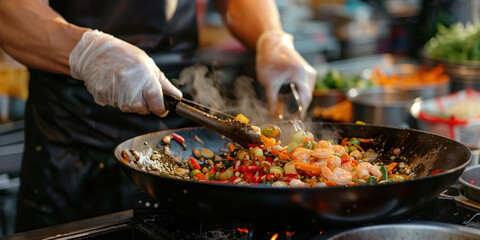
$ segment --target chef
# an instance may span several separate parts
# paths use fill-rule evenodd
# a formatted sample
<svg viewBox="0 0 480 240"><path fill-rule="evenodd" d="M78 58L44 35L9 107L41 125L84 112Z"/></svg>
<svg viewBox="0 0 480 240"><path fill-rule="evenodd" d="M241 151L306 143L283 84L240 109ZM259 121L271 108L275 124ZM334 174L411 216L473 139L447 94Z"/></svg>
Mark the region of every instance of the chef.
<svg viewBox="0 0 480 240"><path fill-rule="evenodd" d="M188 126L190 122L171 113L166 116L163 92L182 97L183 93L168 80L174 76L175 70L156 65L149 54L177 54L185 58L192 56L197 46L197 29L194 1L184 0L107 0L103 1L83 0L0 0L0 47L15 59L29 67L30 74L29 91L25 117L25 148L20 176L21 184L18 195L16 231L23 231L114 212L131 208L134 192L138 190L123 174L113 157L112 151L119 142L143 133ZM258 80L264 87L271 112L275 113L279 88L288 81L296 83L301 99L301 104L306 106L310 103L316 72L294 49L292 36L282 30L278 12L274 0L217 0L215 5L232 34L256 55L256 72Z"/></svg>

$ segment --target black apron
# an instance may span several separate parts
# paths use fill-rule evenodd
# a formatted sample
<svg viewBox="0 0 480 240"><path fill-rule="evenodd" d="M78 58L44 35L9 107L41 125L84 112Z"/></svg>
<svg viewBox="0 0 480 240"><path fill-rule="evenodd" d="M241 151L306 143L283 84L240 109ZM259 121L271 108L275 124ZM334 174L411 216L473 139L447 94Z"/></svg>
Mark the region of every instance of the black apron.
<svg viewBox="0 0 480 240"><path fill-rule="evenodd" d="M66 76L30 69L29 98L27 102L25 118L25 148L20 176L21 180L17 206L16 232L23 231L124 210L133 207L133 195L138 189L131 181L126 178L113 156L113 149L119 143L134 136L163 129L170 129L191 126L195 124L172 113L164 119L154 115L140 115L132 113L124 113L113 107L97 105L82 82ZM157 0L85 1L50 0L50 5L68 21L74 24L104 31L136 45L143 49L148 53L159 54L180 54L184 59L192 55L197 45L197 28L195 18L195 4L188 0L179 0L175 13L169 22L165 16L165 2ZM174 77L183 66L179 64L170 64L167 69L158 66L169 77Z"/></svg>

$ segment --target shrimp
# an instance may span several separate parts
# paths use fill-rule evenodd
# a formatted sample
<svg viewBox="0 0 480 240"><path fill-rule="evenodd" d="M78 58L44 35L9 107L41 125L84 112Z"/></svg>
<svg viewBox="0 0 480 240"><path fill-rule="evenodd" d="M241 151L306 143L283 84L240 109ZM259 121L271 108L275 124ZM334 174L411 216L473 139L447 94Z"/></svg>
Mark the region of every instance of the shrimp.
<svg viewBox="0 0 480 240"><path fill-rule="evenodd" d="M347 171L343 169L337 167L332 171L326 166L320 166L322 175L325 178L334 182L338 185L344 186L348 184L352 181L352 175Z"/></svg>
<svg viewBox="0 0 480 240"><path fill-rule="evenodd" d="M356 166L355 172L356 178L361 179L367 180L370 176L375 176L377 179L378 181L382 176L382 174L380 170L375 166L370 163L366 162L363 162Z"/></svg>
<svg viewBox="0 0 480 240"><path fill-rule="evenodd" d="M351 162L344 162L346 163L343 163L340 165L340 169L341 168L349 172L352 172L353 169L351 164L349 163Z"/></svg>
<svg viewBox="0 0 480 240"><path fill-rule="evenodd" d="M312 150L307 149L302 147L300 148L301 147L297 148L291 153L291 154L295 160L300 161L306 163L310 163L310 158L312 154Z"/></svg>
<svg viewBox="0 0 480 240"><path fill-rule="evenodd" d="M326 148L317 148L313 150L311 155L316 158L323 159L331 157L333 155L334 151L330 149Z"/></svg>
<svg viewBox="0 0 480 240"><path fill-rule="evenodd" d="M341 163L341 159L338 157L334 155L330 156L331 157L321 159L313 164L313 165L322 166L327 166L332 169L339 167L340 167Z"/></svg>
<svg viewBox="0 0 480 240"><path fill-rule="evenodd" d="M336 153L340 154L341 155L345 153L346 153L345 147L341 145L335 144L337 145L333 145L332 148L332 150Z"/></svg>
<svg viewBox="0 0 480 240"><path fill-rule="evenodd" d="M314 149L319 148L325 148L332 149L332 144L328 141L324 140L320 140L319 143L318 141L314 147Z"/></svg>

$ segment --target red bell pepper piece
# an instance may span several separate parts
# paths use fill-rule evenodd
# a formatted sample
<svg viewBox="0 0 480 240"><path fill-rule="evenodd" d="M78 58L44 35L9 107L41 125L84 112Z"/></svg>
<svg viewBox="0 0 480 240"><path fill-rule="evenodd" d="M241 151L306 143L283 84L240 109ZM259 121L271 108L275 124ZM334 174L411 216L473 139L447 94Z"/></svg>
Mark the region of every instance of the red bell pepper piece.
<svg viewBox="0 0 480 240"><path fill-rule="evenodd" d="M261 171L263 168L262 167L249 165L250 166L240 166L238 167L238 171L242 173L249 172L254 172Z"/></svg>
<svg viewBox="0 0 480 240"><path fill-rule="evenodd" d="M236 176L234 176L227 181L227 182L232 183L239 177Z"/></svg>
<svg viewBox="0 0 480 240"><path fill-rule="evenodd" d="M206 180L205 175L204 177L203 173L199 172L194 175L197 179L202 180Z"/></svg>
<svg viewBox="0 0 480 240"><path fill-rule="evenodd" d="M255 184L259 184L261 180L261 177L255 177L255 176L251 178L251 182Z"/></svg>
<svg viewBox="0 0 480 240"><path fill-rule="evenodd" d="M348 154L344 153L341 155L341 164L348 162L350 162L350 156L349 158Z"/></svg>
<svg viewBox="0 0 480 240"><path fill-rule="evenodd" d="M299 174L284 174L282 178L281 179L282 181L289 182L294 179L299 179Z"/></svg>
<svg viewBox="0 0 480 240"><path fill-rule="evenodd" d="M181 144L183 144L185 141L185 139L181 136L180 135L173 132L171 133L173 134L171 134L174 140L175 140Z"/></svg>
<svg viewBox="0 0 480 240"><path fill-rule="evenodd" d="M270 181L274 181L280 178L281 175L278 173L269 173L265 176L265 180Z"/></svg>
<svg viewBox="0 0 480 240"><path fill-rule="evenodd" d="M187 148L187 146L185 144L185 139L181 136L180 135L173 132L172 133L171 135L173 139L180 143L183 149L186 150Z"/></svg>
<svg viewBox="0 0 480 240"><path fill-rule="evenodd" d="M246 182L250 182L250 181L253 176L253 172L244 172L243 174L243 178L244 178Z"/></svg>
<svg viewBox="0 0 480 240"><path fill-rule="evenodd" d="M265 161L270 162L268 163L273 163L273 160L275 160L271 157L267 156L265 159Z"/></svg>
<svg viewBox="0 0 480 240"><path fill-rule="evenodd" d="M195 158L190 157L189 160L191 162L194 169L201 169L200 165L198 163Z"/></svg>
<svg viewBox="0 0 480 240"><path fill-rule="evenodd" d="M443 169L438 169L440 170L437 170L431 173L433 174L430 175L435 175L441 172L442 170Z"/></svg>

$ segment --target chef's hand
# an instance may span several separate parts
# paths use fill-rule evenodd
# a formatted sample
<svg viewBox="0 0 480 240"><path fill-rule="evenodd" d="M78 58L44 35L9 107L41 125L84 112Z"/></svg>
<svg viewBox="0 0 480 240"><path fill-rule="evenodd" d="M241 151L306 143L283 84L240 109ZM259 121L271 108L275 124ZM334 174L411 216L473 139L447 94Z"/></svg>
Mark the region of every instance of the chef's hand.
<svg viewBox="0 0 480 240"><path fill-rule="evenodd" d="M285 32L274 30L276 31L268 31L262 34L257 41L256 58L256 68L258 80L265 88L271 114L274 116L278 116L278 101L278 94L281 87L285 84L292 82L296 84L300 98L300 103L303 108L303 114L311 103L317 71L307 63L295 49L293 45L293 37Z"/></svg>
<svg viewBox="0 0 480 240"><path fill-rule="evenodd" d="M163 96L163 91L180 98L183 94L169 81L159 69L151 58L142 50L137 47L103 32L96 30L85 32L80 41L72 51L70 55L69 61L71 76L79 80L83 80L89 92L93 95L95 102L103 106L108 105L116 107L125 112L135 112L141 114L147 114L151 112L160 116L164 116L167 112L164 105Z"/></svg>

